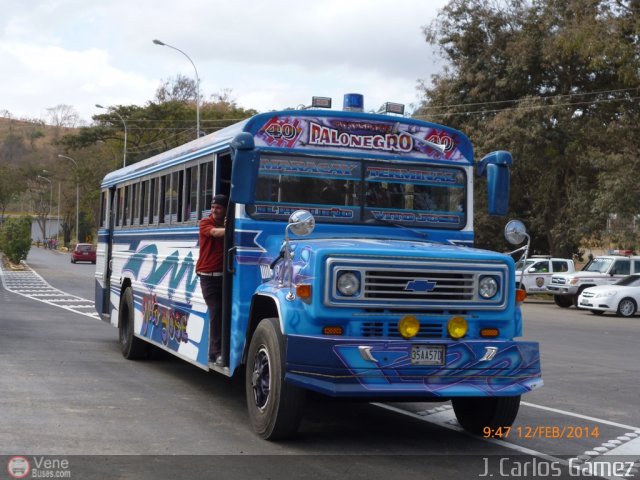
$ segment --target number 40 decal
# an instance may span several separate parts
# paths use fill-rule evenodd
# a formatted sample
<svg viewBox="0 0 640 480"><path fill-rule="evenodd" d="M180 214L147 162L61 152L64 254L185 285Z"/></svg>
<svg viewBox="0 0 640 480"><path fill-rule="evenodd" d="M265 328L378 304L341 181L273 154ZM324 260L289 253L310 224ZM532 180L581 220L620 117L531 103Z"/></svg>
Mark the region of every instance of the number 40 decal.
<svg viewBox="0 0 640 480"><path fill-rule="evenodd" d="M280 124L276 123L272 123L264 132L274 139L278 139L282 138L286 140L291 140L295 138L298 132L295 126L289 123Z"/></svg>

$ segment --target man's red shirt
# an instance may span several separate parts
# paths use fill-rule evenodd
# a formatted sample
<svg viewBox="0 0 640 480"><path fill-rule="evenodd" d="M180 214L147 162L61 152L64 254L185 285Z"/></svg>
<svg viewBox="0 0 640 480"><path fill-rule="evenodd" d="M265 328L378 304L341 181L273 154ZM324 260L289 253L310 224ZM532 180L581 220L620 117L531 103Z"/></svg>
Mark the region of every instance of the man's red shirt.
<svg viewBox="0 0 640 480"><path fill-rule="evenodd" d="M196 271L208 273L213 272L221 272L223 268L223 259L224 237L212 237L209 233L212 228L220 228L224 225L218 225L212 215L201 220L199 226L199 239L200 251L198 260L196 266Z"/></svg>

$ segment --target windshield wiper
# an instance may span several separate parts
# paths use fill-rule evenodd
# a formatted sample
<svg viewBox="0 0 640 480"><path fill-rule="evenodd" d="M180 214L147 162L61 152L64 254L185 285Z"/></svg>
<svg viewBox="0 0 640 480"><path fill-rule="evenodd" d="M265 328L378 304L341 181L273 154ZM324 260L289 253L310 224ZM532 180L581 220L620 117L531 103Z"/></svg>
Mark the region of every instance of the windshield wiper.
<svg viewBox="0 0 640 480"><path fill-rule="evenodd" d="M420 231L392 221L387 219L383 218L372 217L371 219L373 220L382 222L391 225L395 227L402 228L410 231L416 234L425 239L428 239L428 236L426 232Z"/></svg>

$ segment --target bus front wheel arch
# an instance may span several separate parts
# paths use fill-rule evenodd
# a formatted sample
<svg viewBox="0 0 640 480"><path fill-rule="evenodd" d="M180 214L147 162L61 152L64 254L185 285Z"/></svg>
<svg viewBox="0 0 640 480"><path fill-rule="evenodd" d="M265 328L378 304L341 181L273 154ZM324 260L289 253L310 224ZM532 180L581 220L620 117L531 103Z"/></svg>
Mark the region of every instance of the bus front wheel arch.
<svg viewBox="0 0 640 480"><path fill-rule="evenodd" d="M278 318L265 318L258 325L252 337L248 351L245 373L245 386L247 406L252 426L258 435L267 440L279 440L293 436L296 432L303 414L305 399L305 390L285 382L285 362L286 354L284 340L280 327Z"/></svg>

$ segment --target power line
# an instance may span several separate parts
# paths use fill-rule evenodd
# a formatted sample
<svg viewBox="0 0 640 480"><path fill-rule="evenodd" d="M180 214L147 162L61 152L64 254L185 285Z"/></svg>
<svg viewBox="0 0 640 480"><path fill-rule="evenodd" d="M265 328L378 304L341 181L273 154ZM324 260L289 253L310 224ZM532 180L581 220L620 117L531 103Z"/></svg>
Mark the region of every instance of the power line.
<svg viewBox="0 0 640 480"><path fill-rule="evenodd" d="M606 90L590 92L567 94L562 94L546 96L530 96L517 99L483 102L468 103L448 105L437 105L429 108L441 109L484 105L496 105L506 103L511 103L520 102L524 100L549 100L558 99L566 97L570 97L590 95L598 95L632 91L639 90L638 86L633 88Z"/></svg>
<svg viewBox="0 0 640 480"><path fill-rule="evenodd" d="M524 106L520 105L512 107L506 107L501 109L483 110L479 110L463 112L464 111L454 112L436 113L428 115L415 115L411 118L420 119L425 119L452 116L481 115L517 110L531 110L550 109L560 107L573 106L590 105L603 103L624 102L640 99L640 96L631 97L618 99L602 99L580 102L576 102L558 103L546 105L538 105ZM431 108L426 106L425 110L429 110Z"/></svg>

